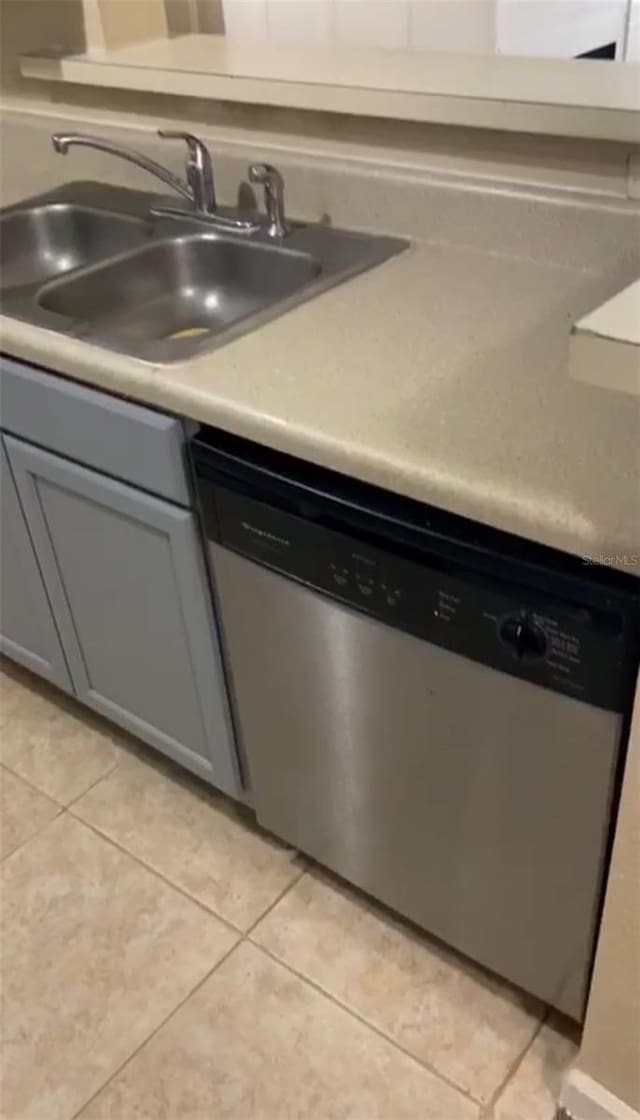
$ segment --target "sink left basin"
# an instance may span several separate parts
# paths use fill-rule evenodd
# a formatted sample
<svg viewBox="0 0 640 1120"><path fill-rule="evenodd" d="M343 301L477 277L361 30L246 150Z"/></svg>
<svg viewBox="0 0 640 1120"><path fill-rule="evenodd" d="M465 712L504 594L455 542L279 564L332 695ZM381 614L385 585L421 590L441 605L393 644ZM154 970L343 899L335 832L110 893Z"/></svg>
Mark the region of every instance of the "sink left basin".
<svg viewBox="0 0 640 1120"><path fill-rule="evenodd" d="M131 247L143 240L148 228L145 220L65 203L53 203L36 207L13 210L0 218L0 262L1 288L3 297L15 290L34 286L67 272Z"/></svg>

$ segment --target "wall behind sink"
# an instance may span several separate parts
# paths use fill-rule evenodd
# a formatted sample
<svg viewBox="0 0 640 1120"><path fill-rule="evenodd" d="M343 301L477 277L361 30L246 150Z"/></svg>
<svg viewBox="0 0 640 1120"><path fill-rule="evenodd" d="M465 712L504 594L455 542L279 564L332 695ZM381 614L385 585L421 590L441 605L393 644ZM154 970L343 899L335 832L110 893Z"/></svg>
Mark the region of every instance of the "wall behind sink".
<svg viewBox="0 0 640 1120"><path fill-rule="evenodd" d="M383 149L369 144L300 138L252 129L235 129L192 121L189 125L206 139L214 153L218 194L224 202L235 202L249 162L258 157L277 164L284 172L288 212L295 217L313 221L328 216L334 224L356 229L472 246L484 251L513 253L588 269L606 267L613 258L625 257L640 268L640 207L620 193L593 189L605 181L610 187L609 168L601 172L596 161L579 190L508 179L504 163L501 177L476 174L475 160L466 158L462 137L455 170L435 167L412 151ZM150 190L154 180L134 166L88 149L72 149L65 158L54 154L49 134L58 129L93 131L137 148L183 174L183 145L158 139L155 127L176 125L176 117L159 118L50 104L12 103L0 114L0 142L4 156L0 163L0 196L4 205L69 180L93 179ZM626 272L620 278L621 286L633 277Z"/></svg>
<svg viewBox="0 0 640 1120"><path fill-rule="evenodd" d="M321 157L340 150L346 158L372 159L398 171L471 175L487 182L543 185L621 197L640 192L640 167L634 163L632 145L587 141L558 137L537 137L471 129L254 106L233 105L160 95L85 87L25 78L19 72L18 57L21 51L55 45L70 51L83 50L86 40L82 0L0 0L1 90L17 108L29 101L34 108L59 105L61 115L71 109L96 120L102 112L133 124L135 116L148 129L161 119L179 120L196 130L231 128L244 136L252 147L263 138L302 156L311 152ZM198 9L198 0L165 0L168 30L186 31L185 12ZM108 0L115 9L139 5L138 0ZM154 9L162 0L153 0Z"/></svg>

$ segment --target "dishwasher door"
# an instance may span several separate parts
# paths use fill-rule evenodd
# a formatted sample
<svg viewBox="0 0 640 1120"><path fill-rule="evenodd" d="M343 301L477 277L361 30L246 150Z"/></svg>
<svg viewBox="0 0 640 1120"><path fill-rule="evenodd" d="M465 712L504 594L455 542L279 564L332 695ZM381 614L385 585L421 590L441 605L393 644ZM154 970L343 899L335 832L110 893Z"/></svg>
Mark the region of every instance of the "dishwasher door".
<svg viewBox="0 0 640 1120"><path fill-rule="evenodd" d="M621 723L621 716L462 657L351 609L210 541L209 546L223 624L238 720L258 819L267 828L462 952L577 1019L583 1012L598 910L612 787Z"/></svg>

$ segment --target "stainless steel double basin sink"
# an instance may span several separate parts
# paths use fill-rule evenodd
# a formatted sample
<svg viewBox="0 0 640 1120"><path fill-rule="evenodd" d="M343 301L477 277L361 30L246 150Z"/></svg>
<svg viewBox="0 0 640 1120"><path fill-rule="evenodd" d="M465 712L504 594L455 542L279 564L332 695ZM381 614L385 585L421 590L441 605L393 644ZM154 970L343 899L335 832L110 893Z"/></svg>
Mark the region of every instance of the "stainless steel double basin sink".
<svg viewBox="0 0 640 1120"><path fill-rule="evenodd" d="M150 212L159 199L151 194L91 183L76 182L0 212L0 298L4 314L152 362L172 362L221 345L353 275L383 261L404 249L407 243L399 239L358 234L319 224L295 225L288 237L275 241L262 229L252 235L226 233L185 214L184 218L153 218Z"/></svg>

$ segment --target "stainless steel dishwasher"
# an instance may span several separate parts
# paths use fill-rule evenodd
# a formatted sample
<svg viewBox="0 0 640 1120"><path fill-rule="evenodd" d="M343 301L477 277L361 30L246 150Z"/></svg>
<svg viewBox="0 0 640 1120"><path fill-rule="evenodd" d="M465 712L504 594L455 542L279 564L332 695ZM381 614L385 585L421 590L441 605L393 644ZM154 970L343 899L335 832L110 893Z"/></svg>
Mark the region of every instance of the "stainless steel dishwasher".
<svg viewBox="0 0 640 1120"><path fill-rule="evenodd" d="M260 823L460 951L577 1019L582 1015L587 990L637 653L637 587L635 578L585 567L580 561L205 428L191 446L245 770Z"/></svg>

